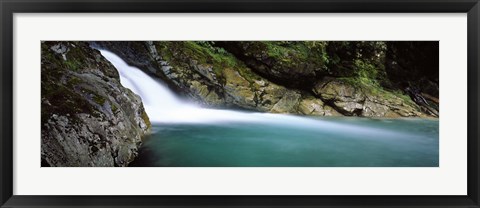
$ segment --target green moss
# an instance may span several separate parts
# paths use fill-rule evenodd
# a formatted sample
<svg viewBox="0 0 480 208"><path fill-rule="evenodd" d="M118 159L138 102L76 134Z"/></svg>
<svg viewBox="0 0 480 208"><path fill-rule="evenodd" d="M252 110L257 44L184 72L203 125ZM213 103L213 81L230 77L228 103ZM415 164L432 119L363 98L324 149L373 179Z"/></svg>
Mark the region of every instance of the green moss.
<svg viewBox="0 0 480 208"><path fill-rule="evenodd" d="M103 105L105 103L106 99L103 97L97 95L93 95L95 96L93 97L95 102L98 104Z"/></svg>
<svg viewBox="0 0 480 208"><path fill-rule="evenodd" d="M326 51L326 42L322 41L261 41L266 47L267 53L270 57L287 62L302 61L327 62L328 62L328 57Z"/></svg>
<svg viewBox="0 0 480 208"><path fill-rule="evenodd" d="M93 107L85 96L80 93L75 91L76 87L83 82L80 78L71 75L70 71L81 70L84 56L81 56L80 49L73 47L69 47L69 51L67 54L67 61L63 59L62 55L54 53L50 48L54 43L47 42L42 44L41 94L42 100L49 103L42 103L42 123L46 122L53 114L62 115L84 113L94 116L99 116L100 112ZM105 99L95 94L91 96L95 102L103 105ZM64 86L60 80L66 80L66 84ZM75 119L75 117L71 117L71 119Z"/></svg>
<svg viewBox="0 0 480 208"><path fill-rule="evenodd" d="M261 77L255 73L251 71L252 70L246 67L237 67L236 69L242 77L250 83L250 86L251 88L255 81L256 80L260 80L263 78Z"/></svg>
<svg viewBox="0 0 480 208"><path fill-rule="evenodd" d="M67 85L73 87L78 85L84 82L79 78L77 77L70 77L67 81Z"/></svg>
<svg viewBox="0 0 480 208"><path fill-rule="evenodd" d="M76 60L66 60L64 63L64 64L68 69L73 71L77 71L81 69L81 64Z"/></svg>
<svg viewBox="0 0 480 208"><path fill-rule="evenodd" d="M77 71L85 67L86 60L88 60L88 57L86 56L84 50L79 47L69 47L69 51L66 54L66 58L68 59L64 61L65 66L67 66L69 70Z"/></svg>
<svg viewBox="0 0 480 208"><path fill-rule="evenodd" d="M214 66L227 67L234 67L238 65L239 64L237 60L236 60L234 56L227 52L222 48L211 46L211 45L196 41L187 41L186 44L187 48L191 49L192 52L197 53L201 56L197 56L197 58L203 59L205 61L214 64Z"/></svg>
<svg viewBox="0 0 480 208"><path fill-rule="evenodd" d="M96 103L102 106L103 106L106 100L107 99L103 96L99 95L95 92L91 90L87 89L82 89L82 91L86 92L90 97L91 95L92 100Z"/></svg>
<svg viewBox="0 0 480 208"><path fill-rule="evenodd" d="M66 61L61 54L58 54L52 51L50 48L53 44L47 43L42 43L42 68L44 64L52 67L48 70L42 70L42 73L47 72L45 73L50 73L53 71L65 71L63 70L79 71L84 68L87 67L85 63L89 57L84 56L85 52L79 47L73 47L69 46L67 51L65 55Z"/></svg>
<svg viewBox="0 0 480 208"><path fill-rule="evenodd" d="M148 116L145 111L142 111L142 112L141 116L144 121L148 127L149 128L151 128L151 123Z"/></svg>
<svg viewBox="0 0 480 208"><path fill-rule="evenodd" d="M195 61L199 64L203 64L210 65L218 80L223 84L225 80L223 70L226 68L240 69L245 68L244 64L238 60L231 54L226 51L222 48L213 46L212 42L204 41L164 41L160 42L156 42L157 51L159 51L162 57L173 66L188 69L190 61ZM247 76L248 72L244 70L245 71L236 70L241 73Z"/></svg>
<svg viewBox="0 0 480 208"><path fill-rule="evenodd" d="M406 103L410 105L415 105L414 101L410 98L411 97L405 94L401 91L400 90L396 90L394 91L389 91L390 95L392 95L396 97L400 98ZM388 95L387 96L388 98Z"/></svg>
<svg viewBox="0 0 480 208"><path fill-rule="evenodd" d="M113 102L111 105L111 110L114 114L118 109L118 108Z"/></svg>
<svg viewBox="0 0 480 208"><path fill-rule="evenodd" d="M49 104L42 104L42 117L41 119L44 124L52 114L65 115L69 114L84 113L96 116L98 116L98 111L93 108L89 102L80 95L65 86L57 84L51 80L42 80L42 87L41 92L42 100L48 100Z"/></svg>
<svg viewBox="0 0 480 208"><path fill-rule="evenodd" d="M56 57L57 55L50 51L49 50L48 48L46 49L42 47L42 51L41 58L42 56L42 61L50 62L54 62L58 63L58 57Z"/></svg>
<svg viewBox="0 0 480 208"><path fill-rule="evenodd" d="M394 91L384 89L381 85L378 84L378 82L373 82L371 79L363 77L343 77L337 79L340 80L348 84L353 86L358 89L360 89L366 93L371 95L389 100L394 100L399 98L403 100L403 102L410 105L414 105L413 101L411 99L408 95L406 95L401 91L398 90Z"/></svg>
<svg viewBox="0 0 480 208"><path fill-rule="evenodd" d="M240 47L243 47L245 56L256 59L265 64L270 68L281 71L290 70L303 69L308 68L313 69L327 73L330 71L327 65L330 61L330 58L326 50L327 42L323 41L254 41L246 42L239 43Z"/></svg>

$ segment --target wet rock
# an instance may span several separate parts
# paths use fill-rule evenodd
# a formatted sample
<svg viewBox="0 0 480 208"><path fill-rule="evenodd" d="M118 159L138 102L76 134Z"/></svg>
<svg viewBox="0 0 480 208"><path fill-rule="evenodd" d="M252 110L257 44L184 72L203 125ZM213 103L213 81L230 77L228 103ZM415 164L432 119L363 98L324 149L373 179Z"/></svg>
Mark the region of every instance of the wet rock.
<svg viewBox="0 0 480 208"><path fill-rule="evenodd" d="M261 111L270 111L273 107L284 95L287 91L287 89L286 88L264 80L255 80L254 85L256 96L257 109Z"/></svg>
<svg viewBox="0 0 480 208"><path fill-rule="evenodd" d="M205 65L199 64L195 61L191 62L193 69L200 73L202 75L210 81L212 82L216 82L217 80L216 76L212 69L212 66L208 65Z"/></svg>
<svg viewBox="0 0 480 208"><path fill-rule="evenodd" d="M256 106L254 98L255 98L255 92L249 87L250 83L243 77L239 73L239 72L229 68L227 68L223 71L226 82L225 85L225 92L228 98L226 102L231 102L238 106L243 106L247 108L252 108Z"/></svg>
<svg viewBox="0 0 480 208"><path fill-rule="evenodd" d="M339 79L329 78L325 78L316 84L313 90L317 96L321 97L321 99L330 104L335 109L341 113L346 115L350 115L370 117L410 117L425 116L416 106L413 102L389 92L382 90L377 87L359 84L353 84L350 82Z"/></svg>
<svg viewBox="0 0 480 208"><path fill-rule="evenodd" d="M296 112L296 108L298 105L301 94L297 92L293 91L287 91L279 101L275 104L271 110L271 112L276 113L294 113Z"/></svg>
<svg viewBox="0 0 480 208"><path fill-rule="evenodd" d="M279 41L219 41L216 44L224 48L246 64L250 68L260 75L266 78L289 88L302 88L309 85L314 81L316 76L327 73L327 69L324 57L326 56L325 46L326 42L319 41L315 43L311 42ZM301 84L294 80L302 80Z"/></svg>
<svg viewBox="0 0 480 208"><path fill-rule="evenodd" d="M343 115L330 106L326 105L325 105L323 110L324 112L324 116L343 116Z"/></svg>
<svg viewBox="0 0 480 208"><path fill-rule="evenodd" d="M223 99L213 90L209 90L209 86L205 85L198 81L195 80L191 81L191 82L190 88L192 93L201 97L202 101L214 105L218 105L222 103L223 103Z"/></svg>
<svg viewBox="0 0 480 208"><path fill-rule="evenodd" d="M306 115L327 116L340 116L343 115L339 113L329 106L324 104L322 100L317 98L311 97L303 99L302 99L299 104L298 109L299 113Z"/></svg>
<svg viewBox="0 0 480 208"><path fill-rule="evenodd" d="M389 107L385 105L373 102L369 100L367 100L366 102L365 100L363 107L362 116L371 117L386 117L388 113L389 117L391 117L393 115Z"/></svg>
<svg viewBox="0 0 480 208"><path fill-rule="evenodd" d="M340 80L332 79L327 79L317 83L314 87L313 91L323 100L333 104L336 109L339 110L348 115L352 115L357 114L357 112L363 109L363 103L365 100L365 96L363 91L347 83Z"/></svg>
<svg viewBox="0 0 480 208"><path fill-rule="evenodd" d="M84 42L69 43L65 42L60 43L68 48L62 48L67 59L56 56L54 51L47 49L59 44L56 42L42 42L42 103L41 156L43 165L52 166L125 166L135 158L143 137L148 134L150 127L149 119L144 110L140 97L122 86L119 81L118 73L114 67L102 57L99 52L91 48Z"/></svg>
<svg viewBox="0 0 480 208"><path fill-rule="evenodd" d="M66 59L65 53L66 53L68 49L67 46L61 43L58 43L58 44L51 46L50 49L56 53L62 55L62 57L65 61Z"/></svg>

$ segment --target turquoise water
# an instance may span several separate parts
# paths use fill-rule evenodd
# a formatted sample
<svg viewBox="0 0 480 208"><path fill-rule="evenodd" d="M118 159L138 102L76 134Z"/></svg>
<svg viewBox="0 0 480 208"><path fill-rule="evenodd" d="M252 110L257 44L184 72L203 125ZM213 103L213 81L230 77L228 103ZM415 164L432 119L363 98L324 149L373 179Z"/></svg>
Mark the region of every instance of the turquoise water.
<svg viewBox="0 0 480 208"><path fill-rule="evenodd" d="M351 117L327 118L308 118L292 117L283 122L277 120L285 117L279 116L278 119L270 118L273 122L218 122L202 124L198 123L182 123L174 124L163 123L153 124L153 134L145 139L138 158L130 166L206 167L439 167L439 131L438 120L420 119L375 119Z"/></svg>
<svg viewBox="0 0 480 208"><path fill-rule="evenodd" d="M315 118L265 113L256 113L227 110L201 108L179 98L161 82L151 77L138 68L130 66L118 56L102 49L101 54L114 65L119 72L121 83L142 98L143 104L152 124L153 134L144 140L139 156L130 166L210 167L438 167L439 141L438 120L414 119L373 119L353 117L340 117L336 118L326 117Z"/></svg>

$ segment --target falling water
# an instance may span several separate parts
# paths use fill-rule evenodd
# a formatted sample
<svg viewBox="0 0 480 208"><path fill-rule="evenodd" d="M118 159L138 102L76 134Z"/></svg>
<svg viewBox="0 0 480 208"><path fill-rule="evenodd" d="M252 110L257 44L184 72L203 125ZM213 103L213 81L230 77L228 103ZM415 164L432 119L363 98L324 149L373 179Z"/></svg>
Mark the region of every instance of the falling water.
<svg viewBox="0 0 480 208"><path fill-rule="evenodd" d="M128 88L141 97L147 113L151 121L162 123L199 123L210 122L233 121L253 121L261 119L262 116L226 110L218 110L201 108L187 102L183 101L177 97L160 81L154 79L136 67L130 66L118 56L108 51L100 50L103 56L109 60L117 69L119 71L121 84L125 87Z"/></svg>
<svg viewBox="0 0 480 208"><path fill-rule="evenodd" d="M201 108L180 99L172 92L159 80L154 79L141 70L128 64L115 54L105 50L100 50L103 56L113 64L119 72L121 84L125 87L128 88L141 97L147 114L152 122L163 123L198 123L221 122L235 122L272 123L288 125L299 125L305 127L315 127L329 130L341 128L343 130L351 130L360 133L364 132L367 133L372 129L360 128L355 126L344 124L339 124L296 116L279 114L242 112L230 110L224 110ZM388 132L377 132L375 133L390 133Z"/></svg>
<svg viewBox="0 0 480 208"><path fill-rule="evenodd" d="M438 121L412 120L389 120L357 118L316 118L279 114L245 112L202 108L179 98L162 82L151 77L138 68L129 65L118 56L108 51L100 50L103 56L112 63L119 72L121 84L140 96L156 133L144 144L143 151L149 149L148 153L140 154L141 161L148 157L148 166L341 166L438 166Z"/></svg>

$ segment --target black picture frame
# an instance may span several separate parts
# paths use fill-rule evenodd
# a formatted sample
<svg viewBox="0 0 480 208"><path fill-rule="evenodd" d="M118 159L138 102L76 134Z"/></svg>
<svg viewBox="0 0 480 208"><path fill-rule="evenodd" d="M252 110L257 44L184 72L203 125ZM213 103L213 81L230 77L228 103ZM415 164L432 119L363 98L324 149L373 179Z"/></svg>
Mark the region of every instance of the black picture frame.
<svg viewBox="0 0 480 208"><path fill-rule="evenodd" d="M1 83L0 98L1 102L0 153L0 166L1 170L0 187L0 207L141 207L299 207L369 207L373 206L398 207L480 207L479 182L479 109L479 32L480 6L478 0L382 0L269 0L149 0L89 0L81 1L77 0L69 1L47 0L0 0L1 18L1 52L0 56L1 70ZM13 195L13 153L12 146L14 137L13 132L13 110L15 106L13 102L13 13L59 13L146 13L161 12L165 13L210 12L216 13L221 12L255 13L260 12L315 13L319 12L338 13L415 13L419 12L432 13L468 13L468 25L468 194L464 196L373 196L369 195L361 196L305 196L35 196Z"/></svg>

